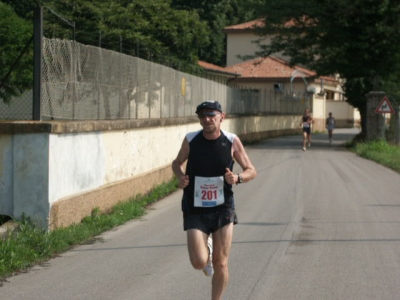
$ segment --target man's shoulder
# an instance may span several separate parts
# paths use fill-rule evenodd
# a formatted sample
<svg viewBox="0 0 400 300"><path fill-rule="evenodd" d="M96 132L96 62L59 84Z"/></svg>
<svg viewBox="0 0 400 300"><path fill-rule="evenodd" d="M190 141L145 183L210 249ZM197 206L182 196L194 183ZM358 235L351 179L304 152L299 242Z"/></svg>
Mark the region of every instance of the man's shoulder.
<svg viewBox="0 0 400 300"><path fill-rule="evenodd" d="M198 135L203 131L201 130L197 130L199 131L190 132L186 134L186 137L189 143L191 141Z"/></svg>
<svg viewBox="0 0 400 300"><path fill-rule="evenodd" d="M229 141L233 143L234 140L237 135L233 133L227 131L221 130L222 133L227 137Z"/></svg>

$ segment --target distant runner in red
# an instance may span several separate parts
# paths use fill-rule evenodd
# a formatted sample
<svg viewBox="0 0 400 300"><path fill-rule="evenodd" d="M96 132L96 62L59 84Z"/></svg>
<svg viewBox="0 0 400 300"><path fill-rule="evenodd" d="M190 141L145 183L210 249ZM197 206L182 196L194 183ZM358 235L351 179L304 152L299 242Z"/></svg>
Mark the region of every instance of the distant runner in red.
<svg viewBox="0 0 400 300"><path fill-rule="evenodd" d="M306 151L306 146L311 147L311 127L314 122L314 121L311 115L310 114L309 109L305 109L304 114L302 117L302 122L300 123L300 127L301 125L303 129L303 151Z"/></svg>

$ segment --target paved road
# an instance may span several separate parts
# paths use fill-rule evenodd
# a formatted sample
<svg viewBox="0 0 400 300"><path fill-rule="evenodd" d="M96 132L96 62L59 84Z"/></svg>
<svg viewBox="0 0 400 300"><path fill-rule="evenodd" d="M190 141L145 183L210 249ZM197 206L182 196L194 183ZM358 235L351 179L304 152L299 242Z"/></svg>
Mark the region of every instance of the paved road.
<svg viewBox="0 0 400 300"><path fill-rule="evenodd" d="M252 182L235 187L236 203L240 223L235 228L230 264L231 279L224 299L279 300L292 299L319 300L331 300L336 299L353 300L400 299L400 175L377 164L358 157L338 145L354 137L356 130L335 130L335 140L332 146L328 144L326 134L315 135L311 149L306 152L301 151L301 136L270 139L262 143L248 147L248 152L258 171L258 177ZM106 299L125 300L132 299L145 300L210 299L210 279L190 267L187 255L185 236L182 230L180 207L180 191L155 204L141 220L134 221L104 234L93 244L80 246L28 272L8 279L0 289L0 299L58 300L69 299L101 300Z"/></svg>

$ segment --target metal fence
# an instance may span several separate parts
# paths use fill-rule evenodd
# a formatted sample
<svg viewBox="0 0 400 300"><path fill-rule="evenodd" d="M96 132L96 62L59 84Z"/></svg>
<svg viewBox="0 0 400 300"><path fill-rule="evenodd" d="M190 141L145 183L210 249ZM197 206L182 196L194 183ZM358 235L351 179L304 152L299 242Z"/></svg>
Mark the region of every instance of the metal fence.
<svg viewBox="0 0 400 300"><path fill-rule="evenodd" d="M93 46L89 46L68 40L50 39L44 38L43 45L41 108L43 120L102 120L125 119L166 118L193 116L196 106L203 101L210 99L219 101L228 114L245 114L272 113L295 114L302 113L305 107L310 107L310 97L307 93L279 92L243 87L229 87L224 84L178 71L168 67L139 58ZM0 120L32 119L32 100L28 100L33 94L29 92L19 99L13 99L7 110L0 106Z"/></svg>
<svg viewBox="0 0 400 300"><path fill-rule="evenodd" d="M0 97L0 120L32 120L33 116L33 97L32 90L24 92L20 97L15 97L8 103L4 103Z"/></svg>

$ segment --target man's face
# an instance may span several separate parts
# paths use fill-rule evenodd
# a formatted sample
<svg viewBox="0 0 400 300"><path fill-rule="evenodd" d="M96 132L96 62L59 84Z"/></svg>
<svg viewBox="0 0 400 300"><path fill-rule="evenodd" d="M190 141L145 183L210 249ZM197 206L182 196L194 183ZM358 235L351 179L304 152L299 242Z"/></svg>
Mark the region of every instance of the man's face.
<svg viewBox="0 0 400 300"><path fill-rule="evenodd" d="M221 122L224 116L225 115L217 110L207 109L203 109L198 113L198 117L202 126L204 131L208 133L212 132L216 130L219 130Z"/></svg>

